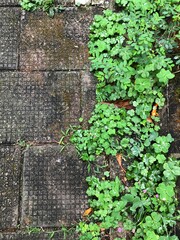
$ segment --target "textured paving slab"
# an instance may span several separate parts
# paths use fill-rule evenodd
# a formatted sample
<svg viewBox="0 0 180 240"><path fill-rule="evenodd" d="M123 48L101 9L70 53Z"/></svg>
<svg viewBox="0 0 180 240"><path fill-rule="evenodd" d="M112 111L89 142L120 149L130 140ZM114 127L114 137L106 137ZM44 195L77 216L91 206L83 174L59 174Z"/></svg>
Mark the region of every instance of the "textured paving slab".
<svg viewBox="0 0 180 240"><path fill-rule="evenodd" d="M171 153L180 153L180 74L178 74L175 79L172 80L170 85L169 86L169 107L168 105L169 111L169 120L168 118L169 131L172 135L175 140L172 144L171 151Z"/></svg>
<svg viewBox="0 0 180 240"><path fill-rule="evenodd" d="M18 212L19 192L20 162L20 152L18 148L6 146L0 146L0 230L8 228L16 227L18 222Z"/></svg>
<svg viewBox="0 0 180 240"><path fill-rule="evenodd" d="M38 12L33 14L27 13L23 16L22 25L21 39L20 50L20 69L24 71L41 70L84 69L88 62L88 51L87 47L88 29L93 17L93 11L90 9L85 9L67 8L63 13L57 14L54 18L50 18L45 14Z"/></svg>
<svg viewBox="0 0 180 240"><path fill-rule="evenodd" d="M78 239L77 235L70 230L69 229L67 233L57 232L56 231L52 237L51 238L51 233L52 235L53 231L37 233L30 233L32 234L24 233L7 233L1 234L0 232L0 239L3 240L78 240Z"/></svg>
<svg viewBox="0 0 180 240"><path fill-rule="evenodd" d="M17 69L18 65L18 45L20 26L20 9L16 8L7 8L4 7L0 8L0 69Z"/></svg>
<svg viewBox="0 0 180 240"><path fill-rule="evenodd" d="M18 2L20 1L16 0L0 0L0 6L13 6L16 5L14 6L18 5Z"/></svg>
<svg viewBox="0 0 180 240"><path fill-rule="evenodd" d="M87 122L90 118L96 102L96 82L92 75L88 72L83 72L82 75L82 84L81 89L82 93L81 100L82 98L81 102L82 110L81 115L85 121L82 123L85 125L87 125Z"/></svg>
<svg viewBox="0 0 180 240"><path fill-rule="evenodd" d="M22 210L23 208L22 217L22 223L26 225L46 227L68 225L75 223L81 216L87 205L87 201L85 193L86 185L85 181L86 173L86 168L81 160L79 160L73 147L69 146L61 152L60 146L44 145L46 146L35 146L26 151L24 159L23 182L23 190L22 203L23 201Z"/></svg>
<svg viewBox="0 0 180 240"><path fill-rule="evenodd" d="M45 141L50 140L54 137L57 138L61 128L79 123L78 120L81 115L81 104L86 103L86 95L89 99L91 93L87 94L89 87L91 92L91 85L89 84L84 91L83 97L81 99L81 73L71 72L61 73L63 72L49 73L28 73L6 72L1 72L0 75L0 142L8 143L15 142L19 139L30 141ZM87 109L83 116L88 115L88 111Z"/></svg>
<svg viewBox="0 0 180 240"><path fill-rule="evenodd" d="M56 5L57 4L60 4L62 6L73 6L75 4L75 0L55 0Z"/></svg>

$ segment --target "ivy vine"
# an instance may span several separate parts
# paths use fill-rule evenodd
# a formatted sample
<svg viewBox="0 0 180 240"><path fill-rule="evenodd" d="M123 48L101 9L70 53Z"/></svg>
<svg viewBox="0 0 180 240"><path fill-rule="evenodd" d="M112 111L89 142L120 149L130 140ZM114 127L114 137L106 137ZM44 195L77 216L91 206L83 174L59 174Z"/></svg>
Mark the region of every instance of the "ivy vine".
<svg viewBox="0 0 180 240"><path fill-rule="evenodd" d="M117 11L105 10L102 15L96 15L90 29L90 35L89 48L91 64L91 69L94 73L98 81L96 94L97 98L97 103L90 119L88 129L79 128L73 135L71 140L75 145L82 159L90 163L95 163L100 156L115 157L125 175L122 180L117 176L111 180L109 172L105 172L103 177L91 176L87 177L89 202L90 207L84 214L84 220L79 223L77 230L80 235L80 240L99 240L111 235L111 239L156 240L175 240L179 238L174 235L172 230L178 218L176 210L177 201L175 190L177 177L180 173L180 164L178 160L168 156L169 147L173 139L170 134L164 135L160 134L158 110L164 106L165 99L163 93L164 89L167 85L169 80L174 78L173 70L180 62L179 56L173 54L174 49L178 49L180 10L179 0L116 0L117 6ZM130 163L126 171L122 166L124 158Z"/></svg>

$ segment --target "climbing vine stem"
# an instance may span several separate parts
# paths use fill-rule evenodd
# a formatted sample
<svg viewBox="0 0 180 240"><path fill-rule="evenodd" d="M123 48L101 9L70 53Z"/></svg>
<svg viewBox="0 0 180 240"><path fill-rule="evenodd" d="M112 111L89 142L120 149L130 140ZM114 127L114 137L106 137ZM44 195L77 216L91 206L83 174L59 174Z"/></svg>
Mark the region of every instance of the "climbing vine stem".
<svg viewBox="0 0 180 240"><path fill-rule="evenodd" d="M77 129L71 139L80 154L82 160L89 162L97 162L100 156L108 156L111 160L114 156L125 176L122 180L117 175L113 180L107 170L100 177L94 176L87 177L89 202L89 207L84 214L84 218L77 227L81 240L92 240L105 239L105 236L111 236L111 239L156 240L175 240L179 238L172 231L177 219L176 210L177 199L175 193L176 180L180 172L179 160L168 156L169 147L173 139L170 134L164 135L160 134L158 110L164 106L165 99L162 92L170 80L175 76L172 72L180 62L179 57L176 53L178 48L180 11L179 0L116 0L119 11L105 10L102 15L96 15L90 29L89 52L90 52L91 68L97 79L97 86L96 91L97 103L89 121L89 129ZM122 167L123 159L127 160L130 165L126 170Z"/></svg>

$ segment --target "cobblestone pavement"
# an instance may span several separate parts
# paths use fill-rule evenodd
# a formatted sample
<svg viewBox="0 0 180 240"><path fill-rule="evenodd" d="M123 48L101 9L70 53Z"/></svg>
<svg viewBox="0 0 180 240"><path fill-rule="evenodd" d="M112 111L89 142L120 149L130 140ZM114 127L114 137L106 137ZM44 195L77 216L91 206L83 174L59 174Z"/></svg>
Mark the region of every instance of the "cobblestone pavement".
<svg viewBox="0 0 180 240"><path fill-rule="evenodd" d="M57 144L61 136L61 131L78 124L78 120L81 116L87 121L95 103L95 81L89 70L88 53L87 46L89 27L94 15L102 10L94 6L78 8L72 5L72 0L66 2L71 6L53 18L49 18L46 14L38 12L34 13L27 13L21 10L17 0L0 0L0 240L46 240L50 239L58 240L65 239L69 240L78 238L72 229L62 231L58 229L63 226L72 227L81 217L87 206L86 187L85 179L87 174L87 166L79 160L76 152L73 146L68 145L63 148ZM178 106L180 88L177 80L167 89L167 105L161 113L164 132L171 132L175 139L171 152L179 154L179 116L180 112Z"/></svg>

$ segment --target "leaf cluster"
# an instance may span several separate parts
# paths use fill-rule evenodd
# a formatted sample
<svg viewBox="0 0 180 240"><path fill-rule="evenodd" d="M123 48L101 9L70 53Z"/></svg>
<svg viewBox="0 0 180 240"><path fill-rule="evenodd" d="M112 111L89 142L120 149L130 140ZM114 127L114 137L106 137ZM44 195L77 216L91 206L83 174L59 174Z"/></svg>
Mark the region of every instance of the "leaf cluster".
<svg viewBox="0 0 180 240"><path fill-rule="evenodd" d="M47 14L51 17L53 17L56 12L60 12L64 10L64 8L62 6L58 5L56 7L55 2L54 0L20 0L20 4L23 9L27 11L43 10L44 12L49 13Z"/></svg>
<svg viewBox="0 0 180 240"><path fill-rule="evenodd" d="M168 152L173 139L170 134L162 137L159 133L160 128L157 124L160 118L152 113L154 102L160 109L164 104L163 89L174 76L172 69L178 62L179 57L172 55L173 49L177 47L177 39L179 35L179 0L116 0L117 4L121 7L119 13L111 10L105 10L103 15L96 15L90 29L90 38L89 45L91 68L97 79L97 103L90 119L88 129L78 129L73 135L71 141L75 143L82 160L93 162L99 155L114 156L120 154L131 163L126 173L127 180L131 182L131 186L124 186L119 178L111 179L107 176L101 179L92 176L87 178L88 186L89 206L93 209L93 214L85 221L80 222L77 228L81 239L97 240L101 238L102 229L117 231L120 223L124 230L130 232L133 240L150 240L163 239L176 240L170 229L175 225L176 221L175 213L177 201L175 197L175 184L177 177L180 173L180 164L176 159L168 157ZM113 103L120 100L130 101L131 109L119 108ZM146 121L150 115L152 121Z"/></svg>

